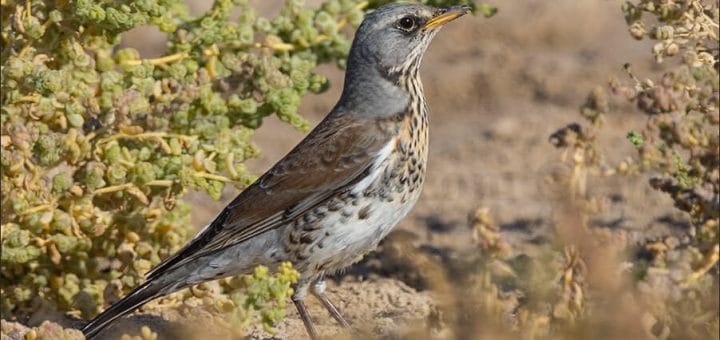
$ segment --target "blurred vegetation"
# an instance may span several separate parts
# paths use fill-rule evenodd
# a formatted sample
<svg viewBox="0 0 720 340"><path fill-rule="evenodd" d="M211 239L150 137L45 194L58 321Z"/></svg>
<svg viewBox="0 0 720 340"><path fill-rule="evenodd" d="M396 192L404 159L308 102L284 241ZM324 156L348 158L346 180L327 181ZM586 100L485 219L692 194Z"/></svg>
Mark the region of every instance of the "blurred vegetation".
<svg viewBox="0 0 720 340"><path fill-rule="evenodd" d="M260 127L264 118L273 114L294 127L306 131L309 123L296 112L302 97L309 92L321 92L329 86L325 77L312 71L316 65L333 62L342 68L351 43L351 28L358 27L366 12L388 1L327 0L316 8L306 8L301 0L286 0L277 17L261 17L246 0L216 0L208 12L192 16L182 0L101 1L85 0L57 1L24 1L2 0L2 82L0 123L2 194L2 218L1 309L3 318L13 319L41 311L66 311L88 319L143 280L144 273L183 245L194 232L189 219L191 207L179 199L190 190L202 190L217 200L228 183L242 189L255 179L243 166L243 162L260 154L251 141L253 130ZM268 326L282 317L284 301L297 274L285 265L275 276L260 268L251 277L223 280L211 299L219 311L235 310L234 319L251 322L256 309L262 323ZM119 48L124 32L148 24L167 34L167 47L162 57L147 60L132 48ZM175 295L181 299L199 294L199 288ZM440 6L473 1L432 1L425 1ZM495 10L485 4L477 9L488 16Z"/></svg>
<svg viewBox="0 0 720 340"><path fill-rule="evenodd" d="M717 1L663 1L640 0L626 2L622 7L631 36L637 40L650 39L656 41L651 51L663 74L657 79L641 79L633 73L630 64L624 65L629 81L611 79L609 87L612 98L602 86L594 89L581 109L581 115L588 121L589 125L572 124L551 136L551 142L564 149L566 160L573 166L569 184L575 196L583 201L582 208L590 215L602 209L602 198L588 196L586 189L587 176L601 176L650 174L650 187L669 194L678 209L686 213L691 225L684 235L668 235L647 241L632 252L628 265L639 306L648 314L641 316L648 324L648 336L665 339L718 338L718 310L720 306L718 291L718 278L720 198L720 97L718 19L720 15ZM646 127L640 131L628 131L627 137L637 150L637 156L628 158L616 165L608 164L598 144L598 132L611 109L612 100L627 101L647 116Z"/></svg>
<svg viewBox="0 0 720 340"><path fill-rule="evenodd" d="M7 322L4 319L0 320L1 324L2 335L4 339L44 340L60 339L65 340L81 340L85 338L80 330L68 328L63 328L55 322L45 321L36 327L29 329L20 324Z"/></svg>
<svg viewBox="0 0 720 340"><path fill-rule="evenodd" d="M631 35L638 40L647 38L657 41L652 50L657 64L675 63L662 68L666 70L659 79L639 79L632 71L630 64L623 65L630 81L611 80L609 88L612 94L631 103L649 118L643 131L628 131L627 138L637 149L638 154L615 165L607 164L598 146L597 134L610 110L611 99L602 87L594 89L581 109L581 115L591 123L587 126L572 124L551 136L551 142L571 153L573 168L572 189L586 196L584 183L588 174L609 176L619 174L631 176L643 173L651 173L650 186L670 195L678 209L687 213L692 226L682 246L678 241L651 242L646 245L649 266L671 267L667 252L681 246L692 253L692 264L683 282L689 284L700 278L712 268L717 268L718 256L720 205L720 136L719 89L720 91L718 37L718 3L709 1L639 1L625 3L622 8ZM646 273L637 273L644 277Z"/></svg>

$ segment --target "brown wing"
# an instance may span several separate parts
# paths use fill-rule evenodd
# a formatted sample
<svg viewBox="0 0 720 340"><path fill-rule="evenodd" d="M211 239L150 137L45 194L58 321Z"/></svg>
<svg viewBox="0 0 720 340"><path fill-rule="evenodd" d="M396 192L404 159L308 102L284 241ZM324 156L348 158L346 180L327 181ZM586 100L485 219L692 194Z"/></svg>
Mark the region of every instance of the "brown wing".
<svg viewBox="0 0 720 340"><path fill-rule="evenodd" d="M185 247L164 261L148 273L148 279L157 276L166 269L241 242L254 236L282 225L292 218L301 214L332 195L347 189L364 177L379 151L394 137L387 130L379 128L374 120L360 121L341 116L337 116L323 121L296 147L254 183L241 193L220 213L216 219Z"/></svg>

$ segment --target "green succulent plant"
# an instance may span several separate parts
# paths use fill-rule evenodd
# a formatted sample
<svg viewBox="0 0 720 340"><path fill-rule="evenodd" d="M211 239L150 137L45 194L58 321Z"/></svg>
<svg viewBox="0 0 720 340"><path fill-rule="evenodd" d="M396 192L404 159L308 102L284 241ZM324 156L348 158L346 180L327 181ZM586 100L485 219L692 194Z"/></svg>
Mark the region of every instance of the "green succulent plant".
<svg viewBox="0 0 720 340"><path fill-rule="evenodd" d="M2 0L2 10L2 81L0 123L2 202L1 306L3 318L15 318L41 309L74 312L87 318L96 314L107 302L104 297L123 294L142 281L145 272L182 246L194 233L189 219L191 207L180 199L188 190L201 190L217 200L228 183L242 189L255 179L242 164L260 153L250 138L270 114L305 132L310 124L296 111L303 95L325 91L329 84L325 77L313 71L318 64L334 63L343 68L351 42L351 29L359 25L366 11L381 5L382 1L327 0L315 8L307 8L301 0L286 0L276 17L263 17L245 0L216 0L207 12L192 16L182 0L101 1L97 0L35 1ZM240 299L226 283L223 290L245 309L258 309L267 326L281 317L277 308L265 307L272 300L282 300L294 279L289 266L274 276L256 272L249 293ZM167 47L162 57L147 59L131 48L119 48L124 32L142 25L154 26L167 35ZM432 1L436 5L450 5L459 1Z"/></svg>

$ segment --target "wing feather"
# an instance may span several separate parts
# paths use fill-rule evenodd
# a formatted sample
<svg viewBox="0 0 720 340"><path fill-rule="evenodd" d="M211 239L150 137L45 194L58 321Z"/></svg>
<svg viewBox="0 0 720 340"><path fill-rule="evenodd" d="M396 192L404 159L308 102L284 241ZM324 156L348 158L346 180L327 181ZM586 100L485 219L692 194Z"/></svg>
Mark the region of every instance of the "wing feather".
<svg viewBox="0 0 720 340"><path fill-rule="evenodd" d="M347 190L368 175L376 159L394 136L386 129L382 129L372 120L362 121L341 116L327 118L322 122L295 148L255 182L235 198L216 218L213 222L180 251L168 258L148 273L148 279L152 279L169 268L184 264L192 260L241 242L282 225L312 208L337 193Z"/></svg>

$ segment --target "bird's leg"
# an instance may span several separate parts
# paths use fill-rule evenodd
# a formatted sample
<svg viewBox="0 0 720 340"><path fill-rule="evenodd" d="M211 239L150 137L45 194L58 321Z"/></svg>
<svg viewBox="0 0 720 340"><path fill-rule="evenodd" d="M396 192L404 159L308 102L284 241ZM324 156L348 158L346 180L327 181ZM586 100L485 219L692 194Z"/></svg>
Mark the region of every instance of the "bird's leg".
<svg viewBox="0 0 720 340"><path fill-rule="evenodd" d="M293 303L294 303L303 322L305 327L308 334L312 340L318 340L320 339L312 321L309 314L307 309L302 299L293 299Z"/></svg>
<svg viewBox="0 0 720 340"><path fill-rule="evenodd" d="M326 286L324 281L322 277L316 281L312 286L311 292L321 301L324 306L335 319L339 323L346 329L351 329L350 325L344 318L326 295L325 292Z"/></svg>

